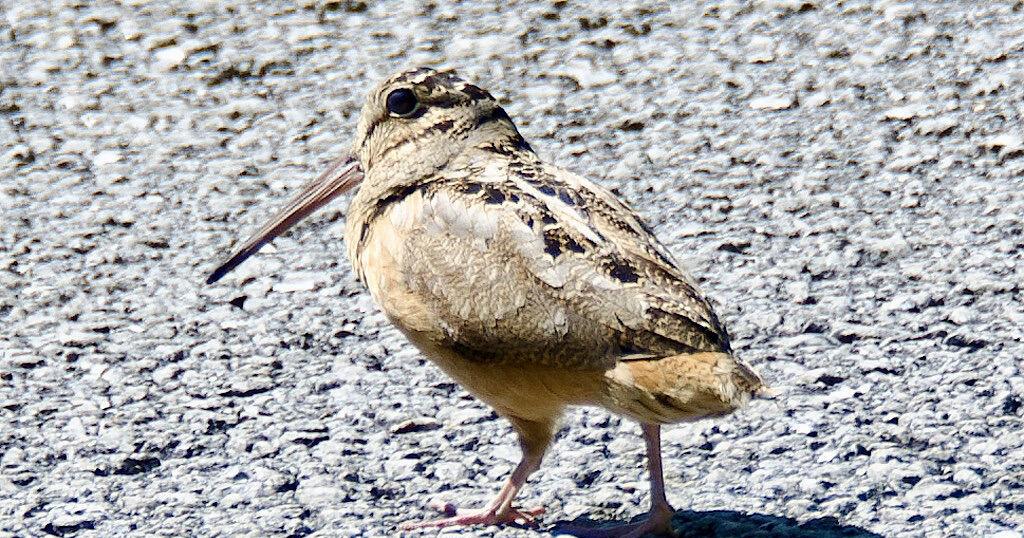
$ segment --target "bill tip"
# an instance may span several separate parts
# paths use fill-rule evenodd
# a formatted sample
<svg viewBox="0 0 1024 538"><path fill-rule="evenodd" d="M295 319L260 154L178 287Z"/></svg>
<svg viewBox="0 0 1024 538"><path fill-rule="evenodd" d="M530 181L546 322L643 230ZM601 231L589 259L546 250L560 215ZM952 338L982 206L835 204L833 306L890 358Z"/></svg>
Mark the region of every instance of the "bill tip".
<svg viewBox="0 0 1024 538"><path fill-rule="evenodd" d="M210 274L205 281L206 284L209 285L213 284L220 280L226 273L223 267L219 267Z"/></svg>

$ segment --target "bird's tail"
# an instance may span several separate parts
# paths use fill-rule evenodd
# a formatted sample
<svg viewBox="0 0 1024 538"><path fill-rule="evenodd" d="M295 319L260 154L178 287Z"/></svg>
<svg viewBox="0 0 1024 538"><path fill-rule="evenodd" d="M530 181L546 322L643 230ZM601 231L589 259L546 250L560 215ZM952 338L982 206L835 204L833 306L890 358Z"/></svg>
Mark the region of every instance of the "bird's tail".
<svg viewBox="0 0 1024 538"><path fill-rule="evenodd" d="M726 414L742 406L753 397L771 397L774 393L751 368L728 353L720 352L702 352L668 357L621 361L605 374L609 398L605 405L614 411L648 423L672 423Z"/></svg>

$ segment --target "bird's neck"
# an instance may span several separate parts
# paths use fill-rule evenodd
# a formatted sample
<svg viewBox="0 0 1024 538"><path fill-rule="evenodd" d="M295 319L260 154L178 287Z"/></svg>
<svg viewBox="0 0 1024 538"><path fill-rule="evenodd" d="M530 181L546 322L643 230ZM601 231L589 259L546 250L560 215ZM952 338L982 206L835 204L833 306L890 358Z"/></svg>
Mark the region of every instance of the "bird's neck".
<svg viewBox="0 0 1024 538"><path fill-rule="evenodd" d="M479 169L506 161L537 162L538 158L530 146L511 123L505 124L489 124L470 131L457 139L447 136L431 137L388 154L365 171L365 179L352 205L368 205L402 191L451 175Z"/></svg>
<svg viewBox="0 0 1024 538"><path fill-rule="evenodd" d="M536 163L539 159L523 138L514 128L500 132L471 132L462 140L447 140L448 146L442 148L433 143L423 143L418 151L398 152L375 164L365 173L365 179L354 197L346 214L346 229L345 236L350 258L355 261L372 223L384 214L388 208L397 205L405 198L418 192L429 192L433 182L450 180L460 174L483 170L488 167L505 166L513 162Z"/></svg>

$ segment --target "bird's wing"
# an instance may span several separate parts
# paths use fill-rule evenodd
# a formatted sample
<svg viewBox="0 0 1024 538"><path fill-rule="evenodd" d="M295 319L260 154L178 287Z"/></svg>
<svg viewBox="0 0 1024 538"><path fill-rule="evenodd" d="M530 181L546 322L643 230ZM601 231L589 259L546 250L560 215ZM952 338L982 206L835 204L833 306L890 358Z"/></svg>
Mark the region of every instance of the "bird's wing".
<svg viewBox="0 0 1024 538"><path fill-rule="evenodd" d="M728 351L728 339L711 308L690 277L680 269L638 218L609 192L580 177L539 163L529 166L514 162L488 165L432 179L386 212L394 227L406 227L401 266L407 286L418 295L430 298L429 304L445 327L447 344L483 360L557 362L573 361L577 366L608 365L620 359L651 357L699 351Z"/></svg>
<svg viewBox="0 0 1024 538"><path fill-rule="evenodd" d="M587 234L584 224L599 237L590 264L604 269L618 284L638 297L645 306L643 314L636 324L627 326L637 335L639 348L645 351L644 343L656 335L667 348L660 352L729 351L728 335L695 280L680 266L639 217L612 193L583 177L550 165L541 165L536 167L524 166L515 174L524 177L525 183L535 183L548 208L557 212L565 222L574 224L580 234Z"/></svg>

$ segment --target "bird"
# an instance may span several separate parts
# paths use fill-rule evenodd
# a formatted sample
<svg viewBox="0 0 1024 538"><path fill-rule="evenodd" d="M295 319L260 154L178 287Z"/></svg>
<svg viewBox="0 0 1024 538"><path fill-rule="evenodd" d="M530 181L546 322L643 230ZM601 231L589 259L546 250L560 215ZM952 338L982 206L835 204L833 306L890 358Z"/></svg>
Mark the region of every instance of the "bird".
<svg viewBox="0 0 1024 538"><path fill-rule="evenodd" d="M615 527L592 530L592 535L623 536L671 533L673 509L666 497L661 455L661 426L727 415L756 397L771 394L761 377L732 351L728 332L694 278L655 237L643 220L608 189L540 158L493 95L449 69L418 67L395 73L372 88L362 109L350 152L305 186L207 278L211 285L285 230L342 194L357 187L345 216L344 244L355 273L388 319L422 354L513 426L522 452L520 461L491 502L473 510L441 505L445 518L403 524L402 529L474 525L535 524L544 508L520 509L512 502L541 462L568 408L594 406L639 423L646 447L652 504L646 515Z"/></svg>

